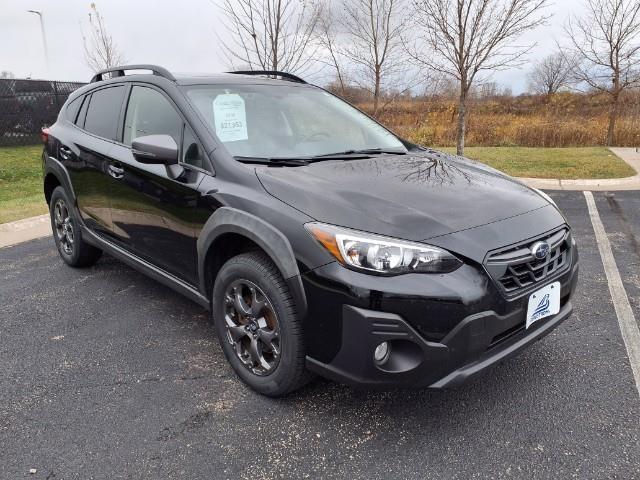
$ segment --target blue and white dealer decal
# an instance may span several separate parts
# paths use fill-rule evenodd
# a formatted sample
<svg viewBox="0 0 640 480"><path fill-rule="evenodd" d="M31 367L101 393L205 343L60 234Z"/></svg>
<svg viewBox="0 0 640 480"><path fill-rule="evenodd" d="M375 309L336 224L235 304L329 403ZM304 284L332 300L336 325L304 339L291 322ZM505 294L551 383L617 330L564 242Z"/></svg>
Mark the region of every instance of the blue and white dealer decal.
<svg viewBox="0 0 640 480"><path fill-rule="evenodd" d="M533 293L529 298L526 322L526 327L527 329L535 322L546 317L557 314L560 310L560 291L561 289L560 282L554 282Z"/></svg>

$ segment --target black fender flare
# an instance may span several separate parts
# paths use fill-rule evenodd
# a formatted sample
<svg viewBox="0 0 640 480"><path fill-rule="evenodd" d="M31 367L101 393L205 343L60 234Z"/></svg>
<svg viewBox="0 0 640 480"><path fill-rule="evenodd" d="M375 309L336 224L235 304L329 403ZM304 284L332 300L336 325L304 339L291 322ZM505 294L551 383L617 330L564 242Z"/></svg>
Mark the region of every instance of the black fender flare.
<svg viewBox="0 0 640 480"><path fill-rule="evenodd" d="M69 174L63 164L58 160L53 157L47 155L44 164L44 173L43 180L50 174L56 177L61 185L70 197L76 214L76 218L81 218L78 210L76 197Z"/></svg>
<svg viewBox="0 0 640 480"><path fill-rule="evenodd" d="M262 248L280 271L288 286L296 303L296 310L300 319L305 317L307 309L307 302L297 262L291 245L286 236L272 225L250 213L230 207L219 207L209 218L203 227L197 241L199 290L209 299L211 292L206 292L206 259L208 251L217 238L224 234L233 233L245 236Z"/></svg>

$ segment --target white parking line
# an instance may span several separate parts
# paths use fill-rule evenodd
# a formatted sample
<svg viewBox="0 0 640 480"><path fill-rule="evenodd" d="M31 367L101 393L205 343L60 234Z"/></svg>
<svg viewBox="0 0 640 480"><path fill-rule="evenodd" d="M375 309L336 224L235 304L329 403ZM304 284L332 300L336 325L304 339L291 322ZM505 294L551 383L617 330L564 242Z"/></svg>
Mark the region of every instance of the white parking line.
<svg viewBox="0 0 640 480"><path fill-rule="evenodd" d="M637 390L640 394L640 331L630 304L618 269L612 251L611 246L597 209L593 195L591 191L583 191L585 197L599 250L608 282L610 292L620 328L630 362Z"/></svg>

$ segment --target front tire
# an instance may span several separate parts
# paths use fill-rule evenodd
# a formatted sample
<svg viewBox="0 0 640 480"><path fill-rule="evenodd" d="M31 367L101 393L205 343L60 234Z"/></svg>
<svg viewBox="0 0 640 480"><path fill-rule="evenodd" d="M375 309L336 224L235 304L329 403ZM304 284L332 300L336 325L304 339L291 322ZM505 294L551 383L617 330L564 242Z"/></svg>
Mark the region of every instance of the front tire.
<svg viewBox="0 0 640 480"><path fill-rule="evenodd" d="M277 268L265 253L259 252L249 252L232 258L223 265L218 274L213 291L213 319L220 344L227 359L239 377L251 388L265 395L275 397L285 395L303 386L311 378L305 367L305 353L302 328L296 314L296 308L288 287Z"/></svg>
<svg viewBox="0 0 640 480"><path fill-rule="evenodd" d="M52 193L50 203L50 216L53 234L57 249L62 259L69 265L73 267L86 267L92 265L100 258L102 251L83 241L79 224L73 213L72 204L63 188L59 185Z"/></svg>

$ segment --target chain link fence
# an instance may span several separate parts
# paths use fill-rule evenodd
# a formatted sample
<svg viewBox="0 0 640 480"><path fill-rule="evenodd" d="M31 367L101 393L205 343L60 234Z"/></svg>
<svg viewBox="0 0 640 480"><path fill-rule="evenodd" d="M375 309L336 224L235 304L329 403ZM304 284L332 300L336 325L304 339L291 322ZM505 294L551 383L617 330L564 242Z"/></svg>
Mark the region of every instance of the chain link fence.
<svg viewBox="0 0 640 480"><path fill-rule="evenodd" d="M39 136L41 129L54 123L60 110L70 93L86 84L77 82L64 82L40 80L10 79L0 79L0 146L16 146L36 144L40 142Z"/></svg>

